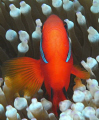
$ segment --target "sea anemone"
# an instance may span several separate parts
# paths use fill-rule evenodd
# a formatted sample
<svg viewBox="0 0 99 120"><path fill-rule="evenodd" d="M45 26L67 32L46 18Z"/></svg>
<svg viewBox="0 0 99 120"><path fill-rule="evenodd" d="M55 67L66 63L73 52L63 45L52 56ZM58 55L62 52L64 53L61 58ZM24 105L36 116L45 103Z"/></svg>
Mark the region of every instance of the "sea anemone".
<svg viewBox="0 0 99 120"><path fill-rule="evenodd" d="M53 113L51 109L52 103L44 98L42 98L47 96L42 94L44 90L40 89L34 96L32 99L31 96L26 96L21 93L17 93L15 94L7 87L5 82L2 77L1 67L3 63L7 60L17 57L21 57L25 56L34 58L39 60L40 55L39 51L39 47L42 31L41 33L41 28L44 22L51 14L55 14L59 16L67 25L69 38L71 40L73 57L74 61L74 64L81 65L89 72L91 77L87 81L76 78L74 80L74 76L71 76L71 81L68 91L69 100L62 101L59 105L61 113L58 119L62 120L70 119L68 120L91 119L89 120L95 119L99 119L99 85L98 87L99 75L98 76L99 70L98 66L99 58L99 32L98 34L99 28L99 1L97 0L57 0L23 0L25 1L19 0L0 0L0 78L0 119L3 120L7 119L10 120L19 120L24 118L29 119L36 120L55 120L57 119ZM91 118L90 115L88 115L91 114ZM74 84L75 81L75 86Z"/></svg>
<svg viewBox="0 0 99 120"><path fill-rule="evenodd" d="M63 101L59 104L60 108L60 109L62 112L60 115L60 116L59 120L62 120L70 118L70 120L94 120L92 119L98 120L99 118L99 90L98 81L95 79L88 79L87 82L87 87L83 84L77 79L76 82L76 86L75 84L74 88L73 101L75 102L72 102L68 100ZM79 86L77 85L80 84ZM83 89L80 88L82 87Z"/></svg>

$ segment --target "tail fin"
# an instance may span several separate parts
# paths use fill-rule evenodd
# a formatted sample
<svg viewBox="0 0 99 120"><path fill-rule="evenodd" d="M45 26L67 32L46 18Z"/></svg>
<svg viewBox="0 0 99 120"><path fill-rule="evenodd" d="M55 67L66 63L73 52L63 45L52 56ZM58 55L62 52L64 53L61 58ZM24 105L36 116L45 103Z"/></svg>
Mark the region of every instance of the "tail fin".
<svg viewBox="0 0 99 120"><path fill-rule="evenodd" d="M43 82L43 77L41 73L40 62L40 60L36 60L28 57L19 57L21 58L16 58L12 60L10 60L4 63L3 70L3 75L7 86L15 92L18 92L22 90L22 91L26 90L24 91L30 91L28 92L32 95L36 93L39 89L41 86Z"/></svg>
<svg viewBox="0 0 99 120"><path fill-rule="evenodd" d="M89 79L90 78L90 74L88 72L84 70L79 67L73 66L71 73L72 74L73 74L79 78L84 79Z"/></svg>

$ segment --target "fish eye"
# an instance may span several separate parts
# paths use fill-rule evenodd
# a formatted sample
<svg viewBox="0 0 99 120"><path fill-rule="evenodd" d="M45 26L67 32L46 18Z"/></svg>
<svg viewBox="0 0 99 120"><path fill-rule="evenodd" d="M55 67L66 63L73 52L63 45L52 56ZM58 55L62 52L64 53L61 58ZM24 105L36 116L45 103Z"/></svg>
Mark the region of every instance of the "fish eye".
<svg viewBox="0 0 99 120"><path fill-rule="evenodd" d="M65 28L67 33L67 37L69 35L68 31L68 27L66 22L63 22Z"/></svg>
<svg viewBox="0 0 99 120"><path fill-rule="evenodd" d="M41 32L43 28L43 24L41 27Z"/></svg>
<svg viewBox="0 0 99 120"><path fill-rule="evenodd" d="M44 25L42 23L41 29L41 33L44 28Z"/></svg>
<svg viewBox="0 0 99 120"><path fill-rule="evenodd" d="M63 23L66 30L67 31L68 30L67 23L65 22Z"/></svg>

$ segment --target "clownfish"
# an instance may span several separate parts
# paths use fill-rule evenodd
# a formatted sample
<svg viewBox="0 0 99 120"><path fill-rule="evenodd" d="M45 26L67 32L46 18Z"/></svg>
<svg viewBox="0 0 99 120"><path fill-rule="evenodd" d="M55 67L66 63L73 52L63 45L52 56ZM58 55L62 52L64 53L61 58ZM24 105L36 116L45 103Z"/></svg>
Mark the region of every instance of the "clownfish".
<svg viewBox="0 0 99 120"><path fill-rule="evenodd" d="M42 37L40 41L40 59L38 60L32 59L34 58L24 57L16 58L9 61L4 64L4 76L6 84L9 88L15 92L21 91L21 90L31 94L32 95L36 93L40 88L41 87L43 82L44 82L46 90L49 96L49 97L53 104L53 110L56 115L57 115L57 110L59 106L59 102L67 99L67 90L69 86L70 80L70 75L73 74L79 78L84 79L88 79L90 76L88 72L84 71L83 71L79 68L75 67L73 64L73 60L71 48L71 42L68 37L66 27L64 24L64 23L58 16L54 15L50 15L45 22L42 29Z"/></svg>

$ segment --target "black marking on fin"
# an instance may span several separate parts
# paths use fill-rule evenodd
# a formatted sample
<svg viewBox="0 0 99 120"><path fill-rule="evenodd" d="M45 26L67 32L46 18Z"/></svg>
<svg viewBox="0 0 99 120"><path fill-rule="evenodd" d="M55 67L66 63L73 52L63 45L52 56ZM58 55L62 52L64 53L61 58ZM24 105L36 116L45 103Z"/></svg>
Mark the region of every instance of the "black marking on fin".
<svg viewBox="0 0 99 120"><path fill-rule="evenodd" d="M57 108L58 118L61 112L59 108L60 107Z"/></svg>
<svg viewBox="0 0 99 120"><path fill-rule="evenodd" d="M53 100L53 89L51 87L51 100Z"/></svg>
<svg viewBox="0 0 99 120"><path fill-rule="evenodd" d="M64 94L67 100L68 97L67 94L65 87L62 88L64 89L62 89Z"/></svg>

